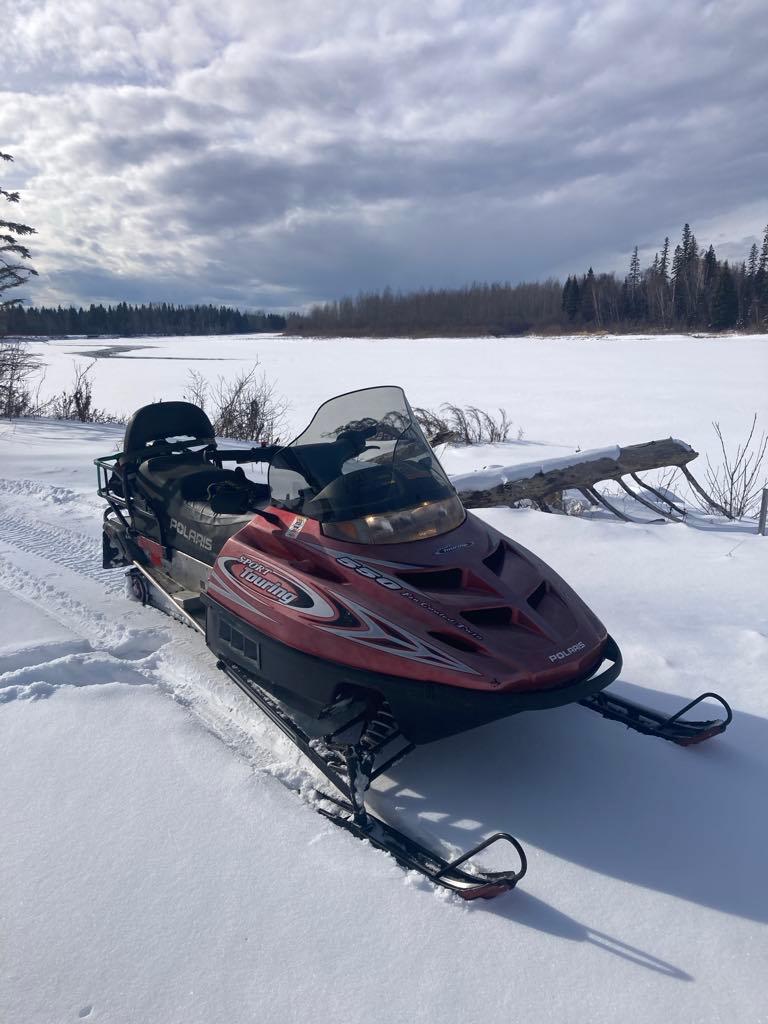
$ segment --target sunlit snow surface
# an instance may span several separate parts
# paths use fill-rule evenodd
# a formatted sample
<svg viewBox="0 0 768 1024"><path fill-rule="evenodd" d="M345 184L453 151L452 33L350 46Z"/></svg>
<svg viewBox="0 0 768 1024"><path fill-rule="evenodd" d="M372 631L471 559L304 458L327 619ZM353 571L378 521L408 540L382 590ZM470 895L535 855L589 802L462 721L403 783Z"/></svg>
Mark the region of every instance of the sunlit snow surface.
<svg viewBox="0 0 768 1024"><path fill-rule="evenodd" d="M530 855L530 870L520 890L490 903L464 904L405 874L387 858L325 824L302 800L311 783L307 768L217 672L199 637L173 621L124 599L120 574L100 570L100 514L91 459L119 447L121 429L39 421L0 425L0 943L0 1020L44 1024L78 1020L178 1024L252 1021L759 1022L768 1020L767 770L768 540L743 527L650 526L509 510L484 511L481 516L548 560L587 600L621 645L626 663L618 691L671 711L701 690L718 689L732 701L736 717L727 735L689 750L639 736L576 707L520 716L419 750L380 782L371 802L387 801L408 827L460 848L499 828L519 836ZM180 397L189 354L204 352L213 376L255 351L292 400L291 427L300 428L318 402L343 389L383 382L403 382L414 405L446 400L507 407L527 443L446 453L452 473L560 457L574 451L674 435L712 453L710 419L738 431L753 411L765 411L768 339L667 339L603 341L302 342L180 339L97 363L97 404L128 411L145 400ZM73 355L57 342L47 377L52 390L63 385Z"/></svg>

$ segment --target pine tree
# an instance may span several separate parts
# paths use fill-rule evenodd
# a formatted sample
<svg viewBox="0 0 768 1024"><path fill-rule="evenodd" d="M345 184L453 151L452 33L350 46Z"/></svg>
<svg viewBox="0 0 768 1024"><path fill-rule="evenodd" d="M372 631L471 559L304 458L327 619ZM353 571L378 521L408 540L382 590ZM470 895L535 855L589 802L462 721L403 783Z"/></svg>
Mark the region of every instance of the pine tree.
<svg viewBox="0 0 768 1024"><path fill-rule="evenodd" d="M678 320L685 319L685 260L682 246L678 243L674 250L671 269L672 298L674 318Z"/></svg>
<svg viewBox="0 0 768 1024"><path fill-rule="evenodd" d="M638 252L638 247L635 245L630 262L628 281L629 287L632 292L639 287L641 274L639 257Z"/></svg>
<svg viewBox="0 0 768 1024"><path fill-rule="evenodd" d="M581 315L585 323L590 323L598 318L598 311L596 307L595 280L594 270L591 266L583 279L581 289Z"/></svg>
<svg viewBox="0 0 768 1024"><path fill-rule="evenodd" d="M580 309L581 303L581 297L578 282L574 275L571 282L571 286L566 299L566 313L569 321L573 322Z"/></svg>
<svg viewBox="0 0 768 1024"><path fill-rule="evenodd" d="M691 252L691 243L693 236L689 223L685 223L683 228L680 246L683 260L686 264L689 261Z"/></svg>
<svg viewBox="0 0 768 1024"><path fill-rule="evenodd" d="M736 325L738 318L738 298L732 274L727 259L721 267L714 293L712 303L712 327L716 330L724 330Z"/></svg>
<svg viewBox="0 0 768 1024"><path fill-rule="evenodd" d="M2 299L5 292L20 286L27 282L31 276L36 276L38 272L29 265L19 261L31 259L30 250L18 240L37 232L34 228L21 223L0 219L0 313L19 303L21 299ZM0 187L0 196L10 203L18 203L21 198L17 191L8 191ZM0 152L0 161L10 162L14 159L11 155Z"/></svg>
<svg viewBox="0 0 768 1024"><path fill-rule="evenodd" d="M753 243L751 247L747 263L747 275L752 279L754 279L756 275L758 266L758 253L757 244Z"/></svg>
<svg viewBox="0 0 768 1024"><path fill-rule="evenodd" d="M764 276L768 276L768 224L765 229L763 241L757 271Z"/></svg>
<svg viewBox="0 0 768 1024"><path fill-rule="evenodd" d="M703 283L705 287L713 280L716 274L718 264L714 248L711 243L703 259Z"/></svg>
<svg viewBox="0 0 768 1024"><path fill-rule="evenodd" d="M719 265L713 245L710 245L701 261L700 273L698 277L700 285L696 309L696 319L702 319L707 323L712 323L714 294L719 275Z"/></svg>
<svg viewBox="0 0 768 1024"><path fill-rule="evenodd" d="M561 309L563 312L567 312L568 304L568 299L572 285L572 280L571 275L569 275L563 288L561 304Z"/></svg>
<svg viewBox="0 0 768 1024"><path fill-rule="evenodd" d="M756 263L755 272L751 279L751 307L750 312L752 322L757 326L763 324L767 319L766 314L768 310L768 226L766 226L759 256Z"/></svg>
<svg viewBox="0 0 768 1024"><path fill-rule="evenodd" d="M746 264L743 285L743 302L745 322L757 324L759 320L759 302L757 302L756 282L758 263L758 252L757 243L752 243Z"/></svg>
<svg viewBox="0 0 768 1024"><path fill-rule="evenodd" d="M666 236L664 242L659 263L659 273L664 283L667 284L669 279L669 253L670 241L668 236Z"/></svg>

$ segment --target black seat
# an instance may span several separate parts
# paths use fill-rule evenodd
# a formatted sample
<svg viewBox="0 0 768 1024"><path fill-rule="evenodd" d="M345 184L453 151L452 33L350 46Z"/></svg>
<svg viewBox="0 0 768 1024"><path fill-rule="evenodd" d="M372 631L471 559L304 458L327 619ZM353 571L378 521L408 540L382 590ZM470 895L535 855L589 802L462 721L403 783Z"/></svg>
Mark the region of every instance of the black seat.
<svg viewBox="0 0 768 1024"><path fill-rule="evenodd" d="M195 453L153 457L141 463L138 470L138 477L141 485L148 488L155 496L167 502L171 496L177 496L186 501L207 501L210 484L228 481L234 484L245 483L245 479L242 473L217 467L205 461Z"/></svg>
<svg viewBox="0 0 768 1024"><path fill-rule="evenodd" d="M217 462L233 458L233 452L217 452L213 426L203 410L188 402L164 402L145 406L136 412L126 427L124 447L109 485L114 493L122 495L125 483L128 493L135 500L132 507L132 522L138 531L162 545L211 564L225 542L252 519L253 510L264 506L269 499L269 488L248 479L242 469L224 469Z"/></svg>
<svg viewBox="0 0 768 1024"><path fill-rule="evenodd" d="M180 401L155 403L145 406L136 411L127 424L124 439L124 452L133 457L137 456L154 441L178 437L185 437L199 440L201 444L214 442L214 429L209 419L203 410L191 403Z"/></svg>

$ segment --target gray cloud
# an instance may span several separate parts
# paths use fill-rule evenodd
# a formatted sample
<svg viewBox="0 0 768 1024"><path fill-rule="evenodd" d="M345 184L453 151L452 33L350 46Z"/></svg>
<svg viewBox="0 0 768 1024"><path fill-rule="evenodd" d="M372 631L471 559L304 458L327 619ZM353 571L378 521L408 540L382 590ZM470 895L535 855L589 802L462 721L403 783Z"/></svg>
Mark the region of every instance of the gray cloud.
<svg viewBox="0 0 768 1024"><path fill-rule="evenodd" d="M12 54L0 111L1 146L17 155L16 177L25 187L23 214L38 227L36 301L146 299L225 301L251 306L290 307L371 287L458 284L476 279L533 279L577 269L622 267L633 244L651 252L688 219L703 241L713 240L725 256L742 258L767 218L768 122L763 110L768 88L768 25L762 1L647 3L546 0L536 3L436 1L422 6L393 0L377 5L296 0L289 23L279 0L263 0L256 16L247 0L222 0L213 11L200 0L132 4L118 15L109 0L40 0L11 14L7 52Z"/></svg>

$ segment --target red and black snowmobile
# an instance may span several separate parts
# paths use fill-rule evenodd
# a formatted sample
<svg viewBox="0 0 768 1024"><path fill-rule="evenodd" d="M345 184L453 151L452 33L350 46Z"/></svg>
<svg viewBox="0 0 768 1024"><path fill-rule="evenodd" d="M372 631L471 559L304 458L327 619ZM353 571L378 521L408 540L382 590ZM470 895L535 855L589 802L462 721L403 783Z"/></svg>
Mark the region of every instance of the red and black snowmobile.
<svg viewBox="0 0 768 1024"><path fill-rule="evenodd" d="M373 815L364 804L368 785L416 746L521 712L577 703L641 732L689 745L726 730L732 712L718 695L704 694L670 717L604 692L622 669L619 648L593 613L560 577L536 556L466 511L426 440L400 387L375 387L342 395L323 403L305 431L288 446L219 449L210 420L200 408L185 402L157 403L138 410L127 425L123 453L97 460L100 494L109 504L104 517L104 567L127 566L134 596L166 606L203 634L221 669L295 742L335 787L339 796L323 794L317 809L337 823L466 898L488 897L514 887L526 870L525 854L515 838L500 832L451 863ZM482 849L502 840L514 845L521 866L510 872L483 872L467 862ZM707 695L719 700L727 713L721 720L691 721L681 716ZM269 463L268 485L248 479L240 464Z"/></svg>

